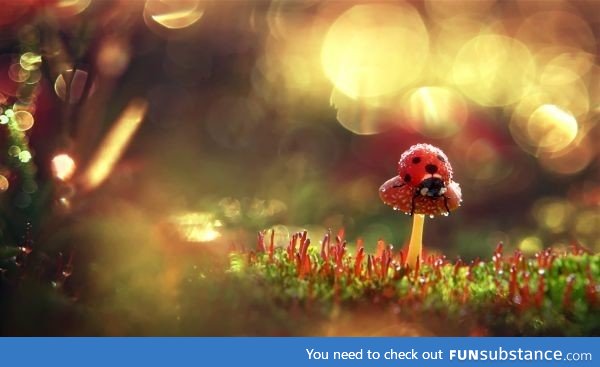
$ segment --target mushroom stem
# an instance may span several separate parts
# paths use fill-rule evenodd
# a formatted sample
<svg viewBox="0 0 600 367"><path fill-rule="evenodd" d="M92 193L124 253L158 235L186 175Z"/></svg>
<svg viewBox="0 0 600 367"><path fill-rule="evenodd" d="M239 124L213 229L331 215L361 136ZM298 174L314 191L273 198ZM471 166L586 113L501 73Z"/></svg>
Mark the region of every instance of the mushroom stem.
<svg viewBox="0 0 600 367"><path fill-rule="evenodd" d="M423 229L425 217L423 214L413 214L413 225L405 265L410 266L410 268L415 269L418 261L422 258L422 245Z"/></svg>

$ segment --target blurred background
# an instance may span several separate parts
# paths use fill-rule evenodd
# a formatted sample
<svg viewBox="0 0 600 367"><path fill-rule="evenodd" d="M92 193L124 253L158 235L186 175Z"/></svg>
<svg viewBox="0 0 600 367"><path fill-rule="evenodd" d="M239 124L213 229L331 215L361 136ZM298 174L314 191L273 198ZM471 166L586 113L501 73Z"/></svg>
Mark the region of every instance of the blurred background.
<svg viewBox="0 0 600 367"><path fill-rule="evenodd" d="M219 251L254 246L256 231L275 228L277 244L284 245L292 232L308 228L316 244L327 229L344 230L351 244L361 237L371 249L379 239L402 247L410 232L411 218L393 211L379 200L378 187L395 174L398 158L410 145L424 141L440 147L447 153L463 191L463 206L451 215L426 221L425 241L427 248L468 259L490 255L498 242L531 253L547 246L564 247L576 242L596 252L600 249L600 189L599 170L600 66L599 62L600 4L596 1L347 1L53 0L2 0L0 16L0 101L6 129L1 129L0 196L3 218L0 236L4 245L32 243L59 249L102 241L116 248L131 247L143 252L150 242L168 248L172 242Z"/></svg>

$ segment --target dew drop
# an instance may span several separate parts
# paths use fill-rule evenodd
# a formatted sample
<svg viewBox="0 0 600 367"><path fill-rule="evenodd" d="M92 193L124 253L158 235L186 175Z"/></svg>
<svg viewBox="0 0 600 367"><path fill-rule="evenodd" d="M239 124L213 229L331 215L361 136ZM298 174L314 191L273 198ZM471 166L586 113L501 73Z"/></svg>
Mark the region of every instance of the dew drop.
<svg viewBox="0 0 600 367"><path fill-rule="evenodd" d="M442 214L442 215L447 217L448 215L449 217L449 212L445 212L443 213Z"/></svg>
<svg viewBox="0 0 600 367"><path fill-rule="evenodd" d="M429 216L432 220L435 216L433 214L430 214Z"/></svg>
<svg viewBox="0 0 600 367"><path fill-rule="evenodd" d="M544 275L545 273L545 269L539 269L538 272L539 275Z"/></svg>

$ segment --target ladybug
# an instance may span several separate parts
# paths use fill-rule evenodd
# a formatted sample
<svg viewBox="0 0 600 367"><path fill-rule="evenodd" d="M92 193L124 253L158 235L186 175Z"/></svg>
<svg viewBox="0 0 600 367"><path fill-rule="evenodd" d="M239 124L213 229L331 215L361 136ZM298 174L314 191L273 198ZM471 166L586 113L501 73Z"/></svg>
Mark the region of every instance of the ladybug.
<svg viewBox="0 0 600 367"><path fill-rule="evenodd" d="M440 148L427 144L415 144L402 154L398 163L398 175L384 183L380 189L380 196L384 202L398 210L403 210L411 215L415 213L432 215L439 214L447 215L452 210L460 205L461 194L459 185L452 181L452 168L446 155Z"/></svg>

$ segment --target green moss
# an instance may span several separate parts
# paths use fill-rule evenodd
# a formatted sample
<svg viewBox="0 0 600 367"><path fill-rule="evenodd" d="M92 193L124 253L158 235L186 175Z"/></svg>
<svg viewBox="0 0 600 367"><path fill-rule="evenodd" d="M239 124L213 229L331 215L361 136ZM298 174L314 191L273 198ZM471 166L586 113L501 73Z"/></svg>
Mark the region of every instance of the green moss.
<svg viewBox="0 0 600 367"><path fill-rule="evenodd" d="M340 236L333 240L330 233L326 235L320 246L306 245L306 233L294 234L287 248L274 248L263 235L259 236L258 252L252 253L235 253L230 256L230 273L260 281L261 286L272 288L276 302L320 303L327 307L339 306L346 307L366 303L399 307L398 317L416 317L426 321L433 314L447 320L447 330L462 330L462 333L504 335L597 335L600 331L600 304L598 279L600 266L600 257L577 248L560 253L547 249L527 259L518 251L511 255L503 254L502 244L498 246L490 260L472 262L468 264L450 262L444 256L430 256L416 269L409 269L402 264L402 254L380 243L376 254L367 255L359 248L354 255L346 251L346 243Z"/></svg>

